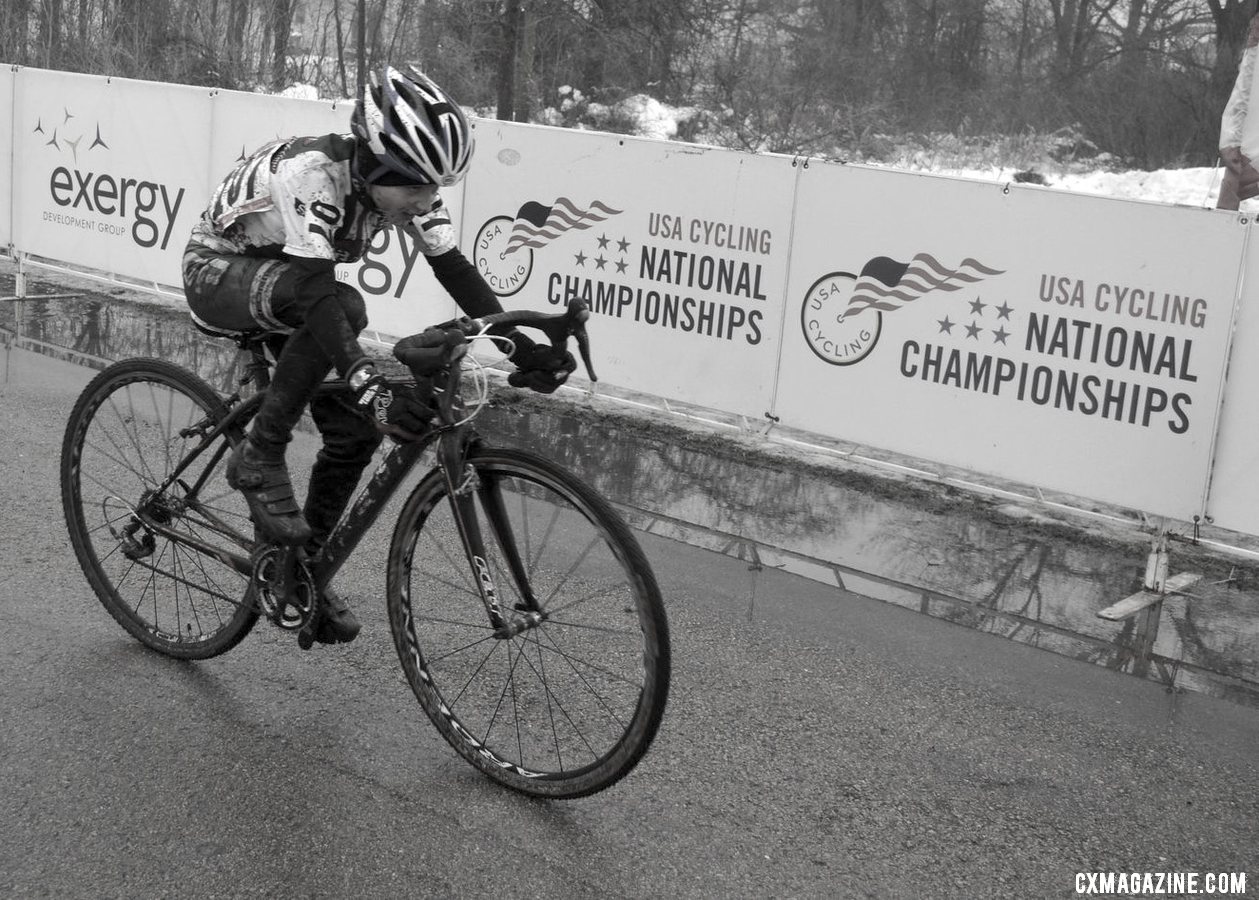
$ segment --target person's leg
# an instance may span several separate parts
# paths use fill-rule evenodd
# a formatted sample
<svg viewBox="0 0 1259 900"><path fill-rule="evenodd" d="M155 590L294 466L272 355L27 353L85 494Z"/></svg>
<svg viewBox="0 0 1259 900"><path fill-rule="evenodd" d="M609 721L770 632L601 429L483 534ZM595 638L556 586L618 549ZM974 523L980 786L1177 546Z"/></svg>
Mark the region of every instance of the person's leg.
<svg viewBox="0 0 1259 900"><path fill-rule="evenodd" d="M338 395L326 395L315 398L311 403L311 414L323 438L323 445L316 458L304 507L304 515L312 530L312 536L306 546L310 556L318 553L345 510L358 485L359 480L381 441L381 436L372 421L353 408L348 398Z"/></svg>
<svg viewBox="0 0 1259 900"><path fill-rule="evenodd" d="M297 288L298 274L292 266L282 263L276 273L264 275L255 281L251 307L258 319L274 322L279 330L291 330L277 362L268 394L254 421L251 437L259 447L282 452L307 403L322 380L334 369L343 379L366 360L357 338L367 323L365 304L360 294L348 285L337 283L335 293L310 300L300 295Z"/></svg>
<svg viewBox="0 0 1259 900"><path fill-rule="evenodd" d="M185 291L194 317L212 328L233 331L272 331L269 347L276 359L272 382L242 447L228 462L228 480L245 493L256 521L272 538L291 545L305 545L309 555L317 553L335 525L381 438L372 422L341 400L316 398L311 412L325 440L312 473L305 514L298 510L283 455L302 412L321 381L334 366L344 376L363 356L356 339L367 323L365 304L356 290L339 284L333 300L304 307L294 288L293 272L281 261L222 254L200 242L195 233L184 258ZM316 639L326 643L349 642L357 635L361 627L346 603L329 589L320 598L322 613Z"/></svg>
<svg viewBox="0 0 1259 900"><path fill-rule="evenodd" d="M315 397L310 404L312 417L323 439L323 445L316 458L303 511L313 533L305 548L310 557L317 555L338 522L382 438L373 421L357 410L346 395L333 394ZM313 637L323 643L350 642L357 636L362 627L346 602L330 586L325 588L322 597L322 617ZM345 323L356 338L367 325L366 308L361 296L349 286L338 285L337 299Z"/></svg>
<svg viewBox="0 0 1259 900"><path fill-rule="evenodd" d="M311 309L309 317L287 338L275 366L271 384L250 429L247 450L237 468L238 478L244 479L247 487L261 486L266 479L265 469L283 465L286 447L303 412L319 385L333 368L342 371L344 365L358 361L363 355L357 344L357 334L365 324L365 314L353 330L341 301L342 290L333 298L326 298ZM287 495L277 488L267 510L273 517L269 530L286 543L307 544L313 535L310 526L292 499L291 482ZM280 320L295 324L303 312L297 303L287 303ZM313 480L309 491L316 494L332 489L330 481L321 478L318 482ZM355 293L352 298L362 307L361 298ZM329 346L335 348L335 355L325 350ZM321 467L316 463L316 475Z"/></svg>
<svg viewBox="0 0 1259 900"><path fill-rule="evenodd" d="M315 389L331 368L344 376L365 357L356 338L367 325L366 306L360 294L348 285L338 284L335 295L307 310L305 324L288 338L281 358L291 361L276 369L292 373L297 385L309 399L312 417L324 442L315 460L302 516L310 529L310 537L304 542L308 557L316 556L339 520L381 438L372 420L357 410L348 396L335 394L315 397ZM362 627L346 602L328 586L320 597L321 615L313 637L324 644L353 641ZM291 435L291 409L278 400L275 410L268 412L257 435L272 441L285 426ZM275 311L281 321L295 316L288 306L289 292L277 289ZM319 369L319 375L308 388L301 379ZM282 399L294 392L284 386L277 392Z"/></svg>
<svg viewBox="0 0 1259 900"><path fill-rule="evenodd" d="M343 377L366 358L357 342L357 335L366 325L365 305L357 290L337 283L334 293L309 299L300 289L305 275L288 261L220 253L209 238L199 237L195 231L184 258L185 289L191 311L198 320L214 328L238 331L259 330L289 334L276 361L271 384L250 429L248 439L228 462L228 481L244 493L258 525L272 538L286 544L301 545L310 540L311 532L296 502L284 457L292 432L319 383L334 366Z"/></svg>
<svg viewBox="0 0 1259 900"><path fill-rule="evenodd" d="M311 535L296 503L283 455L292 428L306 403L302 385L311 377L301 364L290 362L288 367L277 365L276 380L291 387L288 391L269 391L258 417L264 424L252 426L250 438L228 459L227 480L244 494L257 527L270 538L285 544L302 545ZM286 268L281 260L252 257L222 252L213 236L196 227L182 260L185 293L193 318L202 325L227 332L269 331L283 333L293 328L265 315L259 317L259 309L270 309L270 294ZM303 347L298 341L297 355Z"/></svg>
<svg viewBox="0 0 1259 900"><path fill-rule="evenodd" d="M369 463L382 438L372 421L353 408L348 398L338 395L322 395L311 401L311 415L323 437L323 446L316 457L303 512L313 534L306 545L307 555L313 558L323 547L357 489L362 473ZM361 626L348 604L329 586L322 596L322 618L313 637L323 643L349 642L357 636Z"/></svg>

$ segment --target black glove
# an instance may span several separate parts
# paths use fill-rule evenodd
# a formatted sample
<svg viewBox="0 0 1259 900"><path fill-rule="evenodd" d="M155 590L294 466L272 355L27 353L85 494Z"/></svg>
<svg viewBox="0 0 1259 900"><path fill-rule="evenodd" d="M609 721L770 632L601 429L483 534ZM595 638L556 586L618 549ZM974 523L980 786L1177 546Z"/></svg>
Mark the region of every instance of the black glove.
<svg viewBox="0 0 1259 900"><path fill-rule="evenodd" d="M568 376L576 369L576 361L571 353L558 350L549 344L538 344L519 332L510 335L516 346L509 360L518 368L508 378L509 384L515 387L525 387L541 393L552 393L567 380Z"/></svg>
<svg viewBox="0 0 1259 900"><path fill-rule="evenodd" d="M391 386L384 377L373 372L357 390L356 406L374 419L378 431L402 440L415 440L420 438L435 415L435 410L426 398L422 397L413 389L403 386Z"/></svg>

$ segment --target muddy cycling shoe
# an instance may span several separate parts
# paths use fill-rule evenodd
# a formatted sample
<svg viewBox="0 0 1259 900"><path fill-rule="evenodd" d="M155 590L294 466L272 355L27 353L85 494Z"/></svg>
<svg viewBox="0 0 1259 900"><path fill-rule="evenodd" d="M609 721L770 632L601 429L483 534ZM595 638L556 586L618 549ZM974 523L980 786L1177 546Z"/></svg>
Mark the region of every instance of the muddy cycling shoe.
<svg viewBox="0 0 1259 900"><path fill-rule="evenodd" d="M294 496L290 478L282 457L277 460L269 457L258 450L251 441L245 440L232 454L227 465L226 473L229 484L242 492L248 504L256 526L272 541L289 546L304 545L311 537L311 530L304 518Z"/></svg>
<svg viewBox="0 0 1259 900"><path fill-rule="evenodd" d="M354 640L361 630L361 625L346 602L331 588L325 588L319 609L313 623L299 632L298 638L299 646L303 649L309 649L314 642L326 644L348 643Z"/></svg>
<svg viewBox="0 0 1259 900"><path fill-rule="evenodd" d="M331 644L336 643L348 643L354 640L361 630L361 624L343 598L342 598L330 588L325 588L322 600L322 607L315 632L315 640L321 643Z"/></svg>

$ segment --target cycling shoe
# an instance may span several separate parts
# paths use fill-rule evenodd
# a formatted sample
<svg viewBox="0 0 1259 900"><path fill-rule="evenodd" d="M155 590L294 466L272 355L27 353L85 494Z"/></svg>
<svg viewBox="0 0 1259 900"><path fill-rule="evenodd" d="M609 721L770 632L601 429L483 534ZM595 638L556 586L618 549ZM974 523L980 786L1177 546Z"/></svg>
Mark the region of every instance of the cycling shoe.
<svg viewBox="0 0 1259 900"><path fill-rule="evenodd" d="M272 541L291 546L304 545L311 537L311 531L297 504L288 472L282 457L277 460L263 454L247 439L233 453L228 462L226 472L228 483L243 493L256 524Z"/></svg>

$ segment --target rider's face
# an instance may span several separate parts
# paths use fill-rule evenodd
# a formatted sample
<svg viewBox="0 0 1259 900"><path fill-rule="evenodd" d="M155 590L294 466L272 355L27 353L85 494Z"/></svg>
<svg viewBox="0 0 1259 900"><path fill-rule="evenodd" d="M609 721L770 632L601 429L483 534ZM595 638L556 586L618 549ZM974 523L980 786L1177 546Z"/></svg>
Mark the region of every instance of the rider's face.
<svg viewBox="0 0 1259 900"><path fill-rule="evenodd" d="M371 200L376 209L392 220L400 221L429 212L437 198L438 190L437 185L370 185L368 189Z"/></svg>

